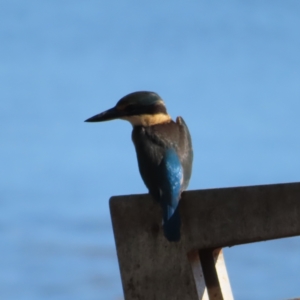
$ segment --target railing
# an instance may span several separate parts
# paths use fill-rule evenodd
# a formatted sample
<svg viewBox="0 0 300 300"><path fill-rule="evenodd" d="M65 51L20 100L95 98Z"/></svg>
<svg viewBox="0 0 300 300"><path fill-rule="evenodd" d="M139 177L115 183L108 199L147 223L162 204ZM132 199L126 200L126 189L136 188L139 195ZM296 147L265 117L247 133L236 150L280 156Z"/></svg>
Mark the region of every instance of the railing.
<svg viewBox="0 0 300 300"><path fill-rule="evenodd" d="M110 208L124 293L126 300L200 300L228 300L233 298L222 252L223 247L300 235L300 183L283 184L189 191L183 193L181 202L180 211L182 222L182 236L179 243L169 243L162 234L160 206L152 200L149 195L137 195L112 197L110 201Z"/></svg>

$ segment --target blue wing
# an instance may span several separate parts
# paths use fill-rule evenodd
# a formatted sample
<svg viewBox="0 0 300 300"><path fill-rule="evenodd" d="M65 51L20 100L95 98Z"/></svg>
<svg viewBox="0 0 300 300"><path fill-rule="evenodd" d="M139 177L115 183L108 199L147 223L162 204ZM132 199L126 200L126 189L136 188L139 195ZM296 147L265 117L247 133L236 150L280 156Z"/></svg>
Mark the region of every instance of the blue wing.
<svg viewBox="0 0 300 300"><path fill-rule="evenodd" d="M163 212L163 223L164 233L168 240L177 242L180 238L180 225L181 225L178 206L181 193L187 186L190 178L192 162L193 157L192 152L191 141L188 130L183 120L178 118L176 122L172 122L165 124L160 124L148 127L134 127L132 137L136 150L140 173L144 182L153 198L161 204Z"/></svg>
<svg viewBox="0 0 300 300"><path fill-rule="evenodd" d="M161 178L160 187L160 198L159 200L162 206L163 210L163 223L164 233L168 240L173 241L178 241L180 238L180 225L181 225L178 207L181 191L181 184L183 180L183 171L180 160L177 153L174 149L171 148L166 150L166 151L160 165Z"/></svg>

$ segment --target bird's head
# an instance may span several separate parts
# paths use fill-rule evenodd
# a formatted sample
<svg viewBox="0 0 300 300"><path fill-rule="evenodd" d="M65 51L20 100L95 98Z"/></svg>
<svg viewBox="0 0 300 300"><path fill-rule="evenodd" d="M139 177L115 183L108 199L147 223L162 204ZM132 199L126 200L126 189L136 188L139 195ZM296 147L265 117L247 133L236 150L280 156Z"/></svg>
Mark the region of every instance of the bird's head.
<svg viewBox="0 0 300 300"><path fill-rule="evenodd" d="M116 105L112 108L94 116L86 120L85 122L99 122L112 120L117 119L123 119L128 121L134 126L149 126L162 123L170 122L171 118L168 114L165 106L163 101L158 94L153 92L141 91L129 94L119 100Z"/></svg>

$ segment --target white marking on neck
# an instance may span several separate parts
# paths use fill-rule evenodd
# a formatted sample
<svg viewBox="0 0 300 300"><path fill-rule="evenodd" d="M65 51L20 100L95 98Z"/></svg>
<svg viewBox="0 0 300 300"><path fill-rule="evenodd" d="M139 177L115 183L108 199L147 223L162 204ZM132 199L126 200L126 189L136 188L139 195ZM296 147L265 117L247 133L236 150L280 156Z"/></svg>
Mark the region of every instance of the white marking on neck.
<svg viewBox="0 0 300 300"><path fill-rule="evenodd" d="M170 115L161 113L157 113L159 114L150 115L152 114L147 114L132 116L127 116L120 118L128 121L134 126L150 126L158 124L166 123L171 122L171 118Z"/></svg>

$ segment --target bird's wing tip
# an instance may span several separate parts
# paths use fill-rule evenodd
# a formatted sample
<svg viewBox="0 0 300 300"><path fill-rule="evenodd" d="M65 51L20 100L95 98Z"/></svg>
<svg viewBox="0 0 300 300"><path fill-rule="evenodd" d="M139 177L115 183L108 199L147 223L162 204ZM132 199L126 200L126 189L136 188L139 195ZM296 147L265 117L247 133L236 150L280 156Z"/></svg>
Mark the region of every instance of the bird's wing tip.
<svg viewBox="0 0 300 300"><path fill-rule="evenodd" d="M180 125L182 125L183 121L182 117L180 116L179 115L176 119L176 123Z"/></svg>

